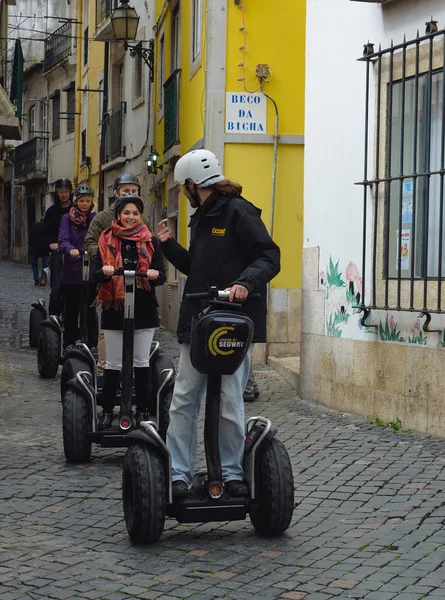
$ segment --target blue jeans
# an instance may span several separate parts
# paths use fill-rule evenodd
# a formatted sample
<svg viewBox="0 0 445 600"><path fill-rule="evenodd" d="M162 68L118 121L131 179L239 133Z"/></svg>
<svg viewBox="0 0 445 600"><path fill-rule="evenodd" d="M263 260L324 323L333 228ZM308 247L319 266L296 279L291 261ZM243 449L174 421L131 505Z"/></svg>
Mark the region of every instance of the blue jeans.
<svg viewBox="0 0 445 600"><path fill-rule="evenodd" d="M60 283L60 278L63 262L63 255L56 251L51 252L51 275L50 279L51 291L49 302L49 315L54 315L59 317L62 311Z"/></svg>
<svg viewBox="0 0 445 600"><path fill-rule="evenodd" d="M190 344L182 344L177 377L175 383L170 413L170 423L167 434L167 445L172 457L172 480L182 480L190 484L194 473L197 445L197 425L201 400L206 390L207 376L200 373L193 368L190 359ZM244 407L243 394L249 374L251 362L251 349L238 370L232 375L226 375L222 377L219 437L222 472L223 481L244 479L242 466L245 436L244 423Z"/></svg>
<svg viewBox="0 0 445 600"><path fill-rule="evenodd" d="M47 266L48 254L41 255L39 256L35 251L31 249L30 252L30 262L35 282L37 283L41 281L44 275L44 270ZM39 277L38 262L39 257L42 259L42 271Z"/></svg>

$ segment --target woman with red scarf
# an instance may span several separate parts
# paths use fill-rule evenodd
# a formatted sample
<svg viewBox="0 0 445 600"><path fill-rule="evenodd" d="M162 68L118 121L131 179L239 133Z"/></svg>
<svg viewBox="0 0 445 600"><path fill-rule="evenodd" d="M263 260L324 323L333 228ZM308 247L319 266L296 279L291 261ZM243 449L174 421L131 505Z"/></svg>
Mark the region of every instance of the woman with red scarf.
<svg viewBox="0 0 445 600"><path fill-rule="evenodd" d="M158 306L154 287L165 283L165 274L161 249L158 241L142 222L144 203L139 196L125 195L116 199L114 206L115 218L110 227L103 231L99 239L99 252L96 279L101 285L95 303L102 307L101 327L104 332L106 351L106 363L104 373L102 413L99 422L99 429L111 427L119 380L119 372L122 366L122 345L125 289L123 276L112 277L118 267L147 273L147 278L136 277L134 317L134 382L137 408L136 419L137 424L148 419L148 398L150 378L149 355L155 329L159 325Z"/></svg>
<svg viewBox="0 0 445 600"><path fill-rule="evenodd" d="M83 251L86 234L90 223L96 214L93 210L94 206L94 192L92 188L82 183L76 188L74 203L69 212L63 215L60 226L58 240L58 247L64 258L60 281L63 301L64 343L64 351L73 347L75 343L79 338L79 316L81 299L82 263L80 256ZM89 294L87 325L88 333L88 344L90 348L97 347L97 328L96 309L92 307L96 294L96 286L94 276L94 264L91 260Z"/></svg>

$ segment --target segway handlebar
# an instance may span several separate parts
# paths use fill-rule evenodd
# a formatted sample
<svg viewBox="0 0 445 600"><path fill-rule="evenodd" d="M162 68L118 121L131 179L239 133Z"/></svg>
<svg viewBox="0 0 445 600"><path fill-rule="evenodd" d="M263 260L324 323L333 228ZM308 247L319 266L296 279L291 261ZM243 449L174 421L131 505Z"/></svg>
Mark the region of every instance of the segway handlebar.
<svg viewBox="0 0 445 600"><path fill-rule="evenodd" d="M141 272L119 268L114 271L113 277L114 276L124 276L126 272L129 272L133 274L137 277L147 277L147 273L145 272Z"/></svg>
<svg viewBox="0 0 445 600"><path fill-rule="evenodd" d="M215 288L211 288L211 290L207 292L189 293L185 295L188 300L208 299L219 300L228 300L230 294L230 290L218 290ZM260 299L261 295L258 293L249 293L248 299Z"/></svg>

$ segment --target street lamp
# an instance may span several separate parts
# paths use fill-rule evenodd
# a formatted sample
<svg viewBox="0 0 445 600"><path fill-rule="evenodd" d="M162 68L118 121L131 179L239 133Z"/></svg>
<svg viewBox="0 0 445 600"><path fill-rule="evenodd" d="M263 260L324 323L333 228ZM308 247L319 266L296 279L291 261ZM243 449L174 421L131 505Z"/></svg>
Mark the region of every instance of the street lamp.
<svg viewBox="0 0 445 600"><path fill-rule="evenodd" d="M147 164L147 169L148 173L155 175L158 169L159 169L160 171L161 167L158 167L158 162L160 157L157 151L151 146L151 150L147 159L146 158Z"/></svg>
<svg viewBox="0 0 445 600"><path fill-rule="evenodd" d="M135 9L129 5L129 0L120 0L120 5L113 10L110 17L115 41L123 41L125 51L129 50L131 57L141 56L148 68L150 73L150 82L154 82L154 39L148 41L148 48L143 48L141 44L135 45L130 45L127 40L136 40L137 30L138 29L139 17Z"/></svg>
<svg viewBox="0 0 445 600"><path fill-rule="evenodd" d="M139 17L136 11L133 7L128 6L130 0L120 0L121 5L113 9L110 17L115 40L120 41L135 40L137 32L139 20Z"/></svg>

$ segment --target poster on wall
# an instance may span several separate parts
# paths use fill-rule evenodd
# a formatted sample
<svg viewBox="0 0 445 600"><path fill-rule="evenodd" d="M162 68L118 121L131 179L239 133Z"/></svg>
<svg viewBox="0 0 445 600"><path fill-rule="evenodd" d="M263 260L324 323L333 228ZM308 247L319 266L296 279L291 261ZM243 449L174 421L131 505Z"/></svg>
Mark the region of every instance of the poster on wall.
<svg viewBox="0 0 445 600"><path fill-rule="evenodd" d="M413 211L413 180L411 179L403 182L402 193L402 223L412 223Z"/></svg>
<svg viewBox="0 0 445 600"><path fill-rule="evenodd" d="M257 134L262 134L266 133L266 97L260 93L248 93L226 92L226 133Z"/></svg>
<svg viewBox="0 0 445 600"><path fill-rule="evenodd" d="M398 229L397 232L397 252L396 269L399 269L399 260L401 270L410 270L410 239L411 231L407 229L403 229L401 237Z"/></svg>

